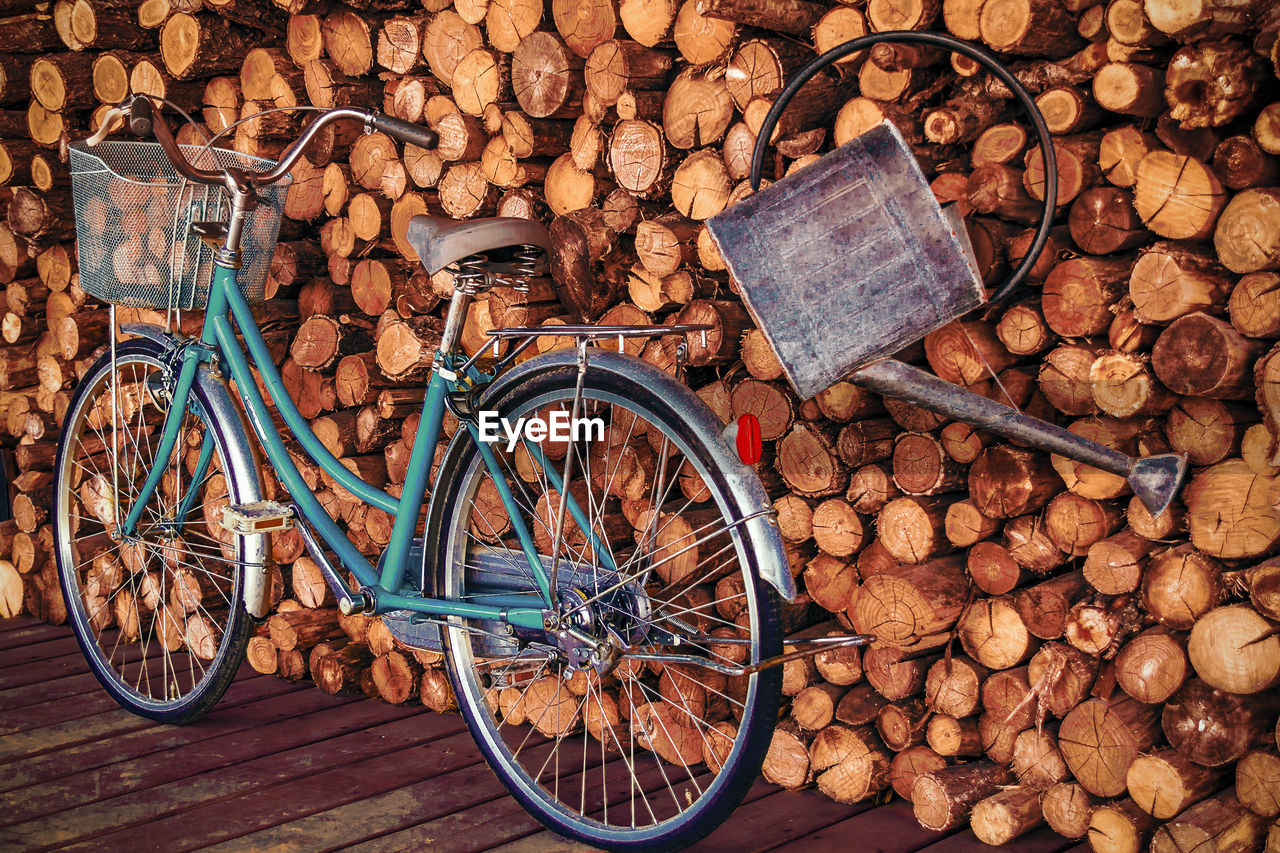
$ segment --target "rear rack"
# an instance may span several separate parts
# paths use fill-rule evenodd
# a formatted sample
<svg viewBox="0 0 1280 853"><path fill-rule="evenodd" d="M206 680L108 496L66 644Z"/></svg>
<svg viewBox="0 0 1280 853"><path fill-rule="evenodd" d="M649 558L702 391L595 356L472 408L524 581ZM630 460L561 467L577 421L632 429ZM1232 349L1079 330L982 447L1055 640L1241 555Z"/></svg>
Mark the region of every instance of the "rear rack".
<svg viewBox="0 0 1280 853"><path fill-rule="evenodd" d="M502 359L504 364L512 360L531 345L538 337L572 337L580 351L590 342L616 339L619 353L623 352L625 339L641 337L657 337L674 334L685 335L700 331L702 338L702 346L706 347L706 335L713 327L708 324L625 325L565 324L552 326L499 328L489 331L487 336L493 341L493 353L496 358L499 354L499 344L506 340L520 340L519 344ZM473 366L489 350L486 344L462 366L461 373Z"/></svg>

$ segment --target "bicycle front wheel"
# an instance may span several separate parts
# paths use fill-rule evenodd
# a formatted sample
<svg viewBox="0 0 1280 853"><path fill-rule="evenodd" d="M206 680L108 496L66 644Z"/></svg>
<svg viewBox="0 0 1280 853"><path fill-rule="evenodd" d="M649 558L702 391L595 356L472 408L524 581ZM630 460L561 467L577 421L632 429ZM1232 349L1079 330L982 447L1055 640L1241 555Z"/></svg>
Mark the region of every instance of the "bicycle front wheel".
<svg viewBox="0 0 1280 853"><path fill-rule="evenodd" d="M55 461L53 523L55 557L73 631L98 680L119 704L137 714L168 723L188 722L206 713L224 693L243 658L251 627L240 594L247 543L223 530L218 523L223 505L244 502L248 492L226 463L226 426L205 416L211 409L198 382L193 388L176 447L167 459L156 458L172 382L166 350L150 340L137 340L118 345L115 363L107 353L88 370L70 403ZM136 535L123 538L118 529L150 471L156 464L165 467L163 479L145 508Z"/></svg>
<svg viewBox="0 0 1280 853"><path fill-rule="evenodd" d="M443 462L427 540L437 542L444 598L487 604L533 598L538 588L515 533L518 523L529 529L544 567L555 565L559 626L541 632L458 618L445 628L446 658L461 711L495 772L524 807L554 831L606 849L668 849L686 846L715 828L738 804L759 770L777 718L781 669L737 676L716 670L761 661L782 649L774 593L758 579L757 554L766 552L743 525L744 514L706 445L723 439L705 423L684 420L669 401L688 390L638 361L633 373L588 371L578 412L587 426L579 437L493 448L503 468L503 483L494 480L472 442L456 442ZM576 370L571 367L540 372L485 405L513 424L522 418L562 424L575 409ZM571 457L567 490L586 517L558 519L560 479ZM507 486L515 497L509 508L498 495ZM602 430L586 434L597 418Z"/></svg>

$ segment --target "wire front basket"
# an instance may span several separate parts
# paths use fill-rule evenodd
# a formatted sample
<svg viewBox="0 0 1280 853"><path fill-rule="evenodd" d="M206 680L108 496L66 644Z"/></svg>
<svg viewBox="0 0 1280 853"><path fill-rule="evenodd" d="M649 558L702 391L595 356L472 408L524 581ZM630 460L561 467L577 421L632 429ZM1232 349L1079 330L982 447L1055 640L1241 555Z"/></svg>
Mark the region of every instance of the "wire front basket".
<svg viewBox="0 0 1280 853"><path fill-rule="evenodd" d="M70 163L82 288L86 293L107 303L164 310L205 308L213 271L213 249L189 231L192 222L225 222L230 212L225 188L190 183L179 175L157 142L107 141L89 149L83 141L70 145ZM258 191L258 205L247 216L240 252L239 286L248 301L263 301L265 280L274 251L289 181L288 177ZM197 168L231 167L260 172L275 163L226 149L187 145L181 149Z"/></svg>

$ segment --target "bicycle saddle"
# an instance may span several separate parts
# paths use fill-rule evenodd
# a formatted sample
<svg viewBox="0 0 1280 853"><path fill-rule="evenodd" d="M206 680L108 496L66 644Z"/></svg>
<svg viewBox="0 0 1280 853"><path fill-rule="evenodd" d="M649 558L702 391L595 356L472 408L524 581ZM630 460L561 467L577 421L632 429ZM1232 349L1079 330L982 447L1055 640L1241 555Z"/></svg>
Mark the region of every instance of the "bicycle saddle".
<svg viewBox="0 0 1280 853"><path fill-rule="evenodd" d="M407 228L407 239L419 256L428 273L432 274L471 255L514 246L529 245L541 248L550 256L552 244L547 230L540 222L514 217L500 217L459 221L424 214L412 217ZM490 264L493 272L503 272L499 264Z"/></svg>

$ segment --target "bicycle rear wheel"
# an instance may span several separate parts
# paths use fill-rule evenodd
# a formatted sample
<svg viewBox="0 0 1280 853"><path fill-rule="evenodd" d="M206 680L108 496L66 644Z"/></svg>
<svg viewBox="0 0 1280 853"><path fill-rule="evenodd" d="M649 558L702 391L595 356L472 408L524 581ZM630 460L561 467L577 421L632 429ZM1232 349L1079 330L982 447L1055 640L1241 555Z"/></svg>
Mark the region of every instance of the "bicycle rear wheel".
<svg viewBox="0 0 1280 853"><path fill-rule="evenodd" d="M625 850L682 848L711 831L734 809L760 770L779 704L780 668L733 677L697 665L697 660L725 666L761 661L782 649L774 593L757 578L757 546L743 521L744 513L706 447L721 436L681 417L669 401L689 390L638 362L633 377L587 371L581 415L606 422L604 439L538 444L542 459L525 447L510 453L496 446L521 519L530 529L545 566L557 558L557 590L566 631L504 631L508 626L455 619L445 630L446 657L460 708L492 767L523 806L552 830L603 848ZM427 532L438 545L444 597L477 603L533 594L536 586L494 481L473 443L456 441L443 463ZM571 368L539 373L483 406L512 421L528 416L553 423L553 412L572 412L577 372ZM595 542L569 517L556 544L558 492L551 486L569 455L574 459L569 488L596 537Z"/></svg>
<svg viewBox="0 0 1280 853"><path fill-rule="evenodd" d="M247 542L224 531L218 523L222 505L244 502L247 492L226 463L226 426L204 415L213 410L196 382L177 446L168 459L156 459L172 378L164 348L148 339L119 344L114 366L108 353L91 366L71 400L55 460L53 523L55 557L73 631L97 678L119 704L138 715L170 723L188 722L204 714L217 702L234 676L248 642L250 623L240 595ZM136 536L119 536L118 524L132 509L132 499L156 463L166 466L163 480L145 509Z"/></svg>

